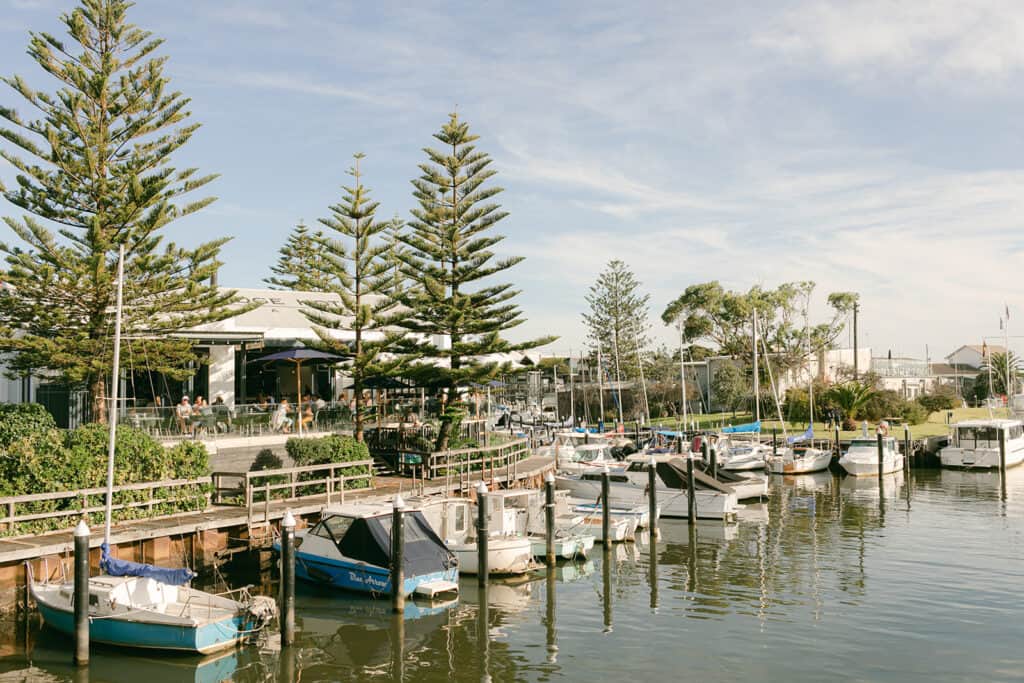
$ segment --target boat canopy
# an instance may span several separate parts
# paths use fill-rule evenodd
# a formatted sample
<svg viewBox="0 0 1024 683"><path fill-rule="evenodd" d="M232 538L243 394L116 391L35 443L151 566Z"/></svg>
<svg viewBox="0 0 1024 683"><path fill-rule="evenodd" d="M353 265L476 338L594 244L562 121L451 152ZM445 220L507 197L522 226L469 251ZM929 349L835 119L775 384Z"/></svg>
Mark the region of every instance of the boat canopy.
<svg viewBox="0 0 1024 683"><path fill-rule="evenodd" d="M761 432L761 422L760 420L750 423L725 427L721 429L721 433L744 433Z"/></svg>
<svg viewBox="0 0 1024 683"><path fill-rule="evenodd" d="M167 568L115 558L109 555L109 546L104 542L101 546L101 553L100 568L109 575L114 577L129 576L150 578L169 585L184 585L191 581L197 574L188 568Z"/></svg>
<svg viewBox="0 0 1024 683"><path fill-rule="evenodd" d="M337 515L324 519L321 523L337 546L342 555L350 559L381 567L389 567L391 560L391 516L347 518L350 523L339 540L335 535L342 527L330 522L345 515ZM403 561L403 569L407 576L430 574L448 569L456 565L457 560L433 530L419 510L404 512L405 539Z"/></svg>

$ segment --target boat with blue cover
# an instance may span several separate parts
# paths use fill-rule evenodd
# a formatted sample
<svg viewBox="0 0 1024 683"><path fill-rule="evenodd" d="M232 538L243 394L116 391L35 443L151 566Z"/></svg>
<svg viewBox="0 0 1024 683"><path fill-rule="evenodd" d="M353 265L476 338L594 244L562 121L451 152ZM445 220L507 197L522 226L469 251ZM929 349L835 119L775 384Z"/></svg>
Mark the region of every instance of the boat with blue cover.
<svg viewBox="0 0 1024 683"><path fill-rule="evenodd" d="M347 504L326 508L320 522L311 528L296 532L296 577L308 582L361 593L389 595L391 591L391 541L392 509L390 505ZM404 514L403 593L430 597L458 592L458 561L433 530L419 510L407 509ZM274 549L280 552L280 542L275 542Z"/></svg>

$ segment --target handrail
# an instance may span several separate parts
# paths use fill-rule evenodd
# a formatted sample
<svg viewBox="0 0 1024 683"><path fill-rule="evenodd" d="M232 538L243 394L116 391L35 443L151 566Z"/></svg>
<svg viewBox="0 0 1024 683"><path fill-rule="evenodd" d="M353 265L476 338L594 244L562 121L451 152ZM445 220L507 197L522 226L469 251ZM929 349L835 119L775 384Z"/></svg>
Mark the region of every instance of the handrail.
<svg viewBox="0 0 1024 683"><path fill-rule="evenodd" d="M489 468L493 476L495 469L512 465L530 454L529 438L521 438L496 444L474 448L435 452L428 455L427 476L432 479L440 475L447 476L453 472L473 471L476 464L481 470ZM478 457L461 458L453 461L452 456L471 456L476 454Z"/></svg>

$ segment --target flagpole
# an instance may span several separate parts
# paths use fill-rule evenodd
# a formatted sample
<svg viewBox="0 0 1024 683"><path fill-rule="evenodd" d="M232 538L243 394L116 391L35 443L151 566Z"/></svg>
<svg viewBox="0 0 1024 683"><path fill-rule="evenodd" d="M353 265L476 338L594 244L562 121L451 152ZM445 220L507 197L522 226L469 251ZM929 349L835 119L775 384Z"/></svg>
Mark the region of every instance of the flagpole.
<svg viewBox="0 0 1024 683"><path fill-rule="evenodd" d="M1006 318L1003 326L1004 336L1004 354L1006 382L1005 386L1006 394L1006 405L1008 412L1010 407L1010 398L1012 393L1012 389L1010 381L1010 354L1008 340L1009 312L1008 305L1005 305L1005 310Z"/></svg>

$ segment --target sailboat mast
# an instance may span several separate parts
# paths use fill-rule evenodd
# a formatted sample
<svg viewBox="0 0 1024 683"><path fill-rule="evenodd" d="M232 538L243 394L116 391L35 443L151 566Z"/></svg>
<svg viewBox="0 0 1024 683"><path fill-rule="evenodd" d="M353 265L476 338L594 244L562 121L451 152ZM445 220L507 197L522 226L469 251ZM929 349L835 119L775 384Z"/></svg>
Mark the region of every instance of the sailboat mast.
<svg viewBox="0 0 1024 683"><path fill-rule="evenodd" d="M753 385L755 409L755 421L760 422L759 369L758 346L758 323L756 307L753 311L752 325L753 337Z"/></svg>
<svg viewBox="0 0 1024 683"><path fill-rule="evenodd" d="M639 344L639 337L637 321L634 321L634 336L635 346L640 378L643 393L645 421L650 422L650 416L648 396L643 366L643 361Z"/></svg>
<svg viewBox="0 0 1024 683"><path fill-rule="evenodd" d="M619 424L624 424L621 389L621 381L620 362L618 342L618 331L616 326L613 326L613 348L615 367L616 380L617 388L616 387L617 394L618 420Z"/></svg>
<svg viewBox="0 0 1024 683"><path fill-rule="evenodd" d="M807 353L807 366L809 378L808 392L809 400L809 422L813 434L814 416L814 401L813 388L814 374L811 370L812 352L810 337L808 312L810 296L808 292L807 302L805 304L804 314L805 322L805 334Z"/></svg>
<svg viewBox="0 0 1024 683"><path fill-rule="evenodd" d="M110 538L112 510L112 494L114 475L114 468L118 403L120 346L121 336L124 259L125 251L123 243L119 248L117 275L113 362L110 393L109 422L109 437L106 486L106 499L104 543L109 546Z"/></svg>
<svg viewBox="0 0 1024 683"><path fill-rule="evenodd" d="M601 341L598 340L597 350L598 362L598 377L599 399L599 407L600 413L598 417L598 424L603 423L605 413L604 409L603 392L603 369L602 358Z"/></svg>
<svg viewBox="0 0 1024 683"><path fill-rule="evenodd" d="M681 393L681 406L682 410L683 432L687 429L688 422L687 407L687 397L685 371L684 355L684 341L682 324L680 322L679 329L679 343L680 365Z"/></svg>

